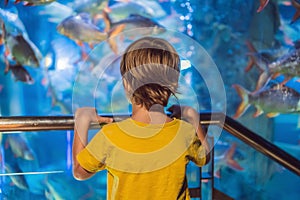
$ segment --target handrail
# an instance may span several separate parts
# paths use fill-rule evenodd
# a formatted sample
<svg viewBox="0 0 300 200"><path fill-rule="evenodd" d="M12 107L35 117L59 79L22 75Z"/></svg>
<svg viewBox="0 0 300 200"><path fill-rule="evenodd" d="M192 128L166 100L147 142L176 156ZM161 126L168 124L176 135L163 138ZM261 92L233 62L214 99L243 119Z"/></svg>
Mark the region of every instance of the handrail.
<svg viewBox="0 0 300 200"><path fill-rule="evenodd" d="M205 126L212 125L218 125L229 133L246 143L248 145L272 159L291 171L300 176L300 161L283 150L265 139L247 128L235 120L231 118L223 113L215 112L201 112L200 119L201 124ZM74 128L74 120L73 116L15 116L13 117L0 117L0 132L28 131L56 130L70 130ZM115 121L120 121L129 117L131 115L124 115L120 114L116 115L109 114L101 115L102 116L113 117ZM101 124L93 123L90 128L100 128Z"/></svg>

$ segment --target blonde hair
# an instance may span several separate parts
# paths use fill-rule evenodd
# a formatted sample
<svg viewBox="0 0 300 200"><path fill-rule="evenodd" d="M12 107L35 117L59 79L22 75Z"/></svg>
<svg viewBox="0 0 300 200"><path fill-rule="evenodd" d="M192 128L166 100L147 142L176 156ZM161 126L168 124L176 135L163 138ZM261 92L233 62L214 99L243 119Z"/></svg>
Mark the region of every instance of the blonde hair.
<svg viewBox="0 0 300 200"><path fill-rule="evenodd" d="M130 97L130 100L139 105L144 105L148 111L155 103L166 107L171 94L175 95L178 87L179 71L180 71L179 66L180 60L179 56L174 48L170 43L163 39L151 37L144 37L132 43L126 50L122 58L120 66L120 71L122 76L123 82L127 84L127 92Z"/></svg>

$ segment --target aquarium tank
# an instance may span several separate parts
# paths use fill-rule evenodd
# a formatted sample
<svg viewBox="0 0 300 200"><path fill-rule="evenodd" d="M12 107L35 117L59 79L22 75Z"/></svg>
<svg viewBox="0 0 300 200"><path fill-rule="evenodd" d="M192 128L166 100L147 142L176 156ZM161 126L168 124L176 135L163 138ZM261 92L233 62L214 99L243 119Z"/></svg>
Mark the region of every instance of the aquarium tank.
<svg viewBox="0 0 300 200"><path fill-rule="evenodd" d="M207 132L212 158L209 164L200 169L191 163L187 167L187 177L192 199L215 199L262 200L269 199L292 200L300 199L299 185L300 131L300 0L294 0L134 0L2 0L0 4L0 49L0 134L1 138L0 155L0 199L6 200L28 199L32 200L49 199L83 200L106 199L106 171L102 171L86 181L77 181L72 174L72 148L73 128L52 128L54 123L44 130L31 129L43 119L58 117L62 119L72 119L77 108L85 106L96 107L99 115L107 115L113 117L130 116L131 107L123 91L122 78L119 71L120 58L127 46L137 39L146 36L164 38L174 46L180 57L180 81L178 94L170 100L168 107L173 104L188 105L199 111L200 117L210 113L222 113L217 125L212 117L203 126ZM15 129L21 124L26 122L27 116L34 122L25 129ZM90 139L101 127L90 129ZM15 119L21 119L20 124L8 125Z"/></svg>

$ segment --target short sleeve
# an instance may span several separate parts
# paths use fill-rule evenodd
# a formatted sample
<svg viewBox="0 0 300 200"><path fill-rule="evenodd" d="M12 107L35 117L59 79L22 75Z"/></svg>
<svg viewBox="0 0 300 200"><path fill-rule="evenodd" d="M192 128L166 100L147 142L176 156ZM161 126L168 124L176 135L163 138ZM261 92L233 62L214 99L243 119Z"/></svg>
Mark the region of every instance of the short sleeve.
<svg viewBox="0 0 300 200"><path fill-rule="evenodd" d="M197 136L195 136L191 144L188 149L188 156L187 154L188 159L195 163L197 166L201 166L205 165L206 161L206 151L204 147L202 146L200 141Z"/></svg>
<svg viewBox="0 0 300 200"><path fill-rule="evenodd" d="M96 172L105 169L105 162L107 155L107 146L105 137L101 131L99 131L91 140L88 144L76 157L77 160L81 166L85 169L90 172Z"/></svg>

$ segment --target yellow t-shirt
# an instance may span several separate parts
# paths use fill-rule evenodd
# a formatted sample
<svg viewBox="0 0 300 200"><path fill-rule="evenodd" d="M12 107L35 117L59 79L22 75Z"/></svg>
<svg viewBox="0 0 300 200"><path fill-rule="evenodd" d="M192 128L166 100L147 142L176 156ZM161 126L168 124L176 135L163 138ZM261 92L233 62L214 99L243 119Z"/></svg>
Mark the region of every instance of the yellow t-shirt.
<svg viewBox="0 0 300 200"><path fill-rule="evenodd" d="M107 169L108 173L107 188L107 199L112 200L118 199L125 200L144 200L142 199L157 200L190 199L188 191L186 176L186 166L190 160L199 166L203 166L206 160L205 151L195 133L195 131L191 124L177 119L162 125L145 124L133 120L129 118L121 122L105 125L92 139L85 148L77 155L77 159L82 167L91 172L96 172L100 170Z"/></svg>

